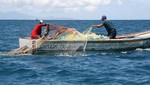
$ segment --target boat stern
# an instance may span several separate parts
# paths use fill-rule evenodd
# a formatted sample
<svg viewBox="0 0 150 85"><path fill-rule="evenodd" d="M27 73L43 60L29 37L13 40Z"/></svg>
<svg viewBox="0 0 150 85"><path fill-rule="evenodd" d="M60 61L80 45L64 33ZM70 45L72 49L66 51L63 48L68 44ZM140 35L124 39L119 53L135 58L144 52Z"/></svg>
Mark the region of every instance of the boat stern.
<svg viewBox="0 0 150 85"><path fill-rule="evenodd" d="M19 47L28 46L29 47L33 47L34 42L35 43L34 39L28 38L19 38Z"/></svg>

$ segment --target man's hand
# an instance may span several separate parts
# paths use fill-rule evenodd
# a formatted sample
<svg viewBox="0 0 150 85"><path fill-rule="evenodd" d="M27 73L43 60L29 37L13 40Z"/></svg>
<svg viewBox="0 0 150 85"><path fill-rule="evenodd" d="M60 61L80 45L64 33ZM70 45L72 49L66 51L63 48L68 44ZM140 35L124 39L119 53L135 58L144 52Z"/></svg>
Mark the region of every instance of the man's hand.
<svg viewBox="0 0 150 85"><path fill-rule="evenodd" d="M103 26L103 24L99 24L97 25L92 25L92 27L94 27L99 28Z"/></svg>
<svg viewBox="0 0 150 85"><path fill-rule="evenodd" d="M92 27L97 27L97 25L92 25Z"/></svg>

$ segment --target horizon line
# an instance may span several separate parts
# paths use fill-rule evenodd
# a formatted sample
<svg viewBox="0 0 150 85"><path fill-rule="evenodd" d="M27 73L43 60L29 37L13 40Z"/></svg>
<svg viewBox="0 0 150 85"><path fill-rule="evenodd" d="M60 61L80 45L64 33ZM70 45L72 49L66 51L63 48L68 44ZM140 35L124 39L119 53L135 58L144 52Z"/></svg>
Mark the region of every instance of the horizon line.
<svg viewBox="0 0 150 85"><path fill-rule="evenodd" d="M101 20L99 19L41 19L44 20ZM107 19L110 20L150 20L150 19ZM1 20L33 20L37 21L37 19L0 19Z"/></svg>

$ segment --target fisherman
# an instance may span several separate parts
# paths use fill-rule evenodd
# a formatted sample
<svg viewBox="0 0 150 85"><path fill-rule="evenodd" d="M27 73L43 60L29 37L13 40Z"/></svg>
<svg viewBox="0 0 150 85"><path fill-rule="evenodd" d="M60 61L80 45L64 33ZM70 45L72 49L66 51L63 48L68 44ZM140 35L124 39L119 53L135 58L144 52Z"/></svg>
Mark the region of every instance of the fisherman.
<svg viewBox="0 0 150 85"><path fill-rule="evenodd" d="M111 21L107 20L107 18L104 14L101 19L103 22L101 24L95 25L91 25L94 27L95 27L99 28L104 26L106 29L108 33L108 37L111 39L115 39L116 37L116 35L117 33L115 28Z"/></svg>
<svg viewBox="0 0 150 85"><path fill-rule="evenodd" d="M48 26L48 24L44 24L43 20L40 20L39 24L37 24L34 28L31 33L31 38L34 39L38 39L42 37L41 33L42 31L42 27L47 26Z"/></svg>

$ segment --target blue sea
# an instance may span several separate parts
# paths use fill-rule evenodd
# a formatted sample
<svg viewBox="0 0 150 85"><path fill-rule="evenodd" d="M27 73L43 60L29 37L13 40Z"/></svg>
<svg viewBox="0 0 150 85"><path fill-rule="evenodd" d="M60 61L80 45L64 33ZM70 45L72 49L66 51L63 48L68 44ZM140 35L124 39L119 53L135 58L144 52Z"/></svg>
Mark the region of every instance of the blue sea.
<svg viewBox="0 0 150 85"><path fill-rule="evenodd" d="M138 49L132 51L112 52L84 52L64 53L48 54L26 55L19 55L5 56L0 55L0 85L150 85L150 48L142 49L138 48ZM33 27L39 22L35 20L0 20L0 54L5 53L10 51L19 47L19 43L18 39L21 37L29 37ZM119 35L132 33L145 31L150 29L150 20L112 20L117 30L117 34ZM92 25L102 23L98 20L44 20L45 23L50 23L56 25L69 27L74 28L81 32L82 32ZM104 27L99 29L93 29L92 31L99 34L108 35Z"/></svg>

